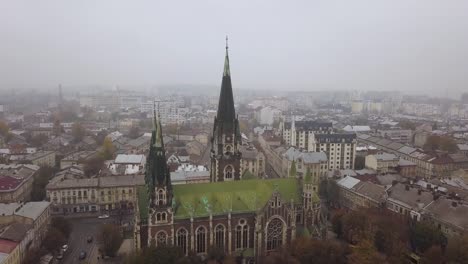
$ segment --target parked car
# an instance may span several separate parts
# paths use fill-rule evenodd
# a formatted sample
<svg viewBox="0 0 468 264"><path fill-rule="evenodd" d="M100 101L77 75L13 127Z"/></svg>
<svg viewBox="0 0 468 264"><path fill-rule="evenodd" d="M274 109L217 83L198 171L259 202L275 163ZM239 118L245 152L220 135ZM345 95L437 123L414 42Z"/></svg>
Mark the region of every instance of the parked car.
<svg viewBox="0 0 468 264"><path fill-rule="evenodd" d="M61 249L62 249L63 252L66 252L68 249L68 245L66 244L64 245L63 245Z"/></svg>
<svg viewBox="0 0 468 264"><path fill-rule="evenodd" d="M109 218L109 215L108 214L104 214L97 217L100 219L104 219Z"/></svg>
<svg viewBox="0 0 468 264"><path fill-rule="evenodd" d="M79 255L79 259L81 260L85 259L87 255L85 251L81 251Z"/></svg>
<svg viewBox="0 0 468 264"><path fill-rule="evenodd" d="M88 236L87 239L87 243L92 243L93 241L93 237L92 236Z"/></svg>

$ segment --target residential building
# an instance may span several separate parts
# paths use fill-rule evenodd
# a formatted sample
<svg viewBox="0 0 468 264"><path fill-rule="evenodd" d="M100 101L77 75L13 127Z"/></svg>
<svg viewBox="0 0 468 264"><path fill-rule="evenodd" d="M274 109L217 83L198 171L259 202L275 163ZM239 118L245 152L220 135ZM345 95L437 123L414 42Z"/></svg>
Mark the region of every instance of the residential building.
<svg viewBox="0 0 468 264"><path fill-rule="evenodd" d="M337 184L340 188L339 197L339 201L341 205L351 209L368 208L375 208L382 207L385 203L386 197L387 199L387 194L384 187L367 181L362 181L358 179L351 176L346 176L338 181Z"/></svg>
<svg viewBox="0 0 468 264"><path fill-rule="evenodd" d="M258 178L263 178L265 173L265 157L263 153L259 151L253 146L249 145L250 146L241 146L240 151L242 154L241 165L241 169L242 177L244 177L247 170L253 177Z"/></svg>
<svg viewBox="0 0 468 264"><path fill-rule="evenodd" d="M139 154L119 154L113 162L112 161L107 165L112 174L117 175L140 174L144 173L144 169L146 164L146 160L145 155Z"/></svg>
<svg viewBox="0 0 468 264"><path fill-rule="evenodd" d="M379 130L380 137L385 138L391 140L395 142L403 143L404 144L413 142L412 141L412 137L413 133L412 130L398 129L392 129L388 130Z"/></svg>
<svg viewBox="0 0 468 264"><path fill-rule="evenodd" d="M117 175L89 178L76 178L69 175L65 174L53 178L46 186L46 192L47 200L51 202L52 214L66 214L107 212L108 213L133 212L136 201L136 187L144 185L144 175Z"/></svg>
<svg viewBox="0 0 468 264"><path fill-rule="evenodd" d="M423 219L430 222L440 230L447 236L454 236L461 235L468 232L468 205L463 201L451 200L445 197L441 197L432 202L428 206L424 208L424 212Z"/></svg>
<svg viewBox="0 0 468 264"><path fill-rule="evenodd" d="M304 152L295 148L291 147L282 154L282 177L288 177L291 173L291 169L293 166L296 171L297 176L301 178L306 175L307 170L309 170L314 182L317 184L321 178L325 176L328 169L328 162L327 155L323 152Z"/></svg>
<svg viewBox="0 0 468 264"><path fill-rule="evenodd" d="M80 164L84 164L86 161L91 159L97 156L97 151L79 151L68 155L69 156L64 157L60 162L60 168L63 169L67 167Z"/></svg>
<svg viewBox="0 0 468 264"><path fill-rule="evenodd" d="M45 166L54 167L56 164L56 155L55 151L37 151L37 152L29 154L25 156L25 161L38 166Z"/></svg>
<svg viewBox="0 0 468 264"><path fill-rule="evenodd" d="M401 183L397 183L388 190L388 198L386 203L387 209L399 214L407 216L417 221L421 220L421 216L423 213L423 209L428 205L433 202L434 198L432 193L424 191L419 188L415 188Z"/></svg>
<svg viewBox="0 0 468 264"><path fill-rule="evenodd" d="M366 156L365 161L365 167L371 169L375 170L378 174L385 174L389 172L394 172L399 163L400 159L400 158L393 154L385 153L381 153L377 154L371 155Z"/></svg>
<svg viewBox="0 0 468 264"><path fill-rule="evenodd" d="M0 164L0 203L6 203L21 202L28 201L30 198L34 177L39 169L39 166L34 165L30 164Z"/></svg>
<svg viewBox="0 0 468 264"><path fill-rule="evenodd" d="M260 125L271 125L275 122L279 122L282 115L282 111L278 109L271 106L267 106L260 108L256 113L256 118Z"/></svg>

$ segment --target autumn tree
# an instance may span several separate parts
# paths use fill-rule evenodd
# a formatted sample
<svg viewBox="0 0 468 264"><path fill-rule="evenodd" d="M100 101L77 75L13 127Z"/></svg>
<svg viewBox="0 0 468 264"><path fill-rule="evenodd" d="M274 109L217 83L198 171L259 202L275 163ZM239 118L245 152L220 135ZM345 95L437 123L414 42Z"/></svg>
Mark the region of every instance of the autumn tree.
<svg viewBox="0 0 468 264"><path fill-rule="evenodd" d="M0 122L0 135L2 136L6 136L9 132L10 128L9 127L5 122L1 121Z"/></svg>
<svg viewBox="0 0 468 264"><path fill-rule="evenodd" d="M465 236L459 237L454 237L449 240L446 250L446 254L447 262L449 264L468 264L468 234L463 235Z"/></svg>
<svg viewBox="0 0 468 264"><path fill-rule="evenodd" d="M140 131L139 126L132 126L129 131L128 136L133 139L134 139L138 138L141 134Z"/></svg>
<svg viewBox="0 0 468 264"><path fill-rule="evenodd" d="M86 133L86 131L84 127L79 123L75 122L72 126L72 132L73 140L76 142L81 142L84 137Z"/></svg>
<svg viewBox="0 0 468 264"><path fill-rule="evenodd" d="M92 176L98 174L99 172L102 168L104 164L104 159L101 154L86 160L84 163L83 169L86 176Z"/></svg>
<svg viewBox="0 0 468 264"><path fill-rule="evenodd" d="M353 247L352 252L348 257L348 262L346 263L353 264L373 264L377 263L382 264L390 264L386 259L386 257L377 251L370 241L364 240L358 243L355 247Z"/></svg>
<svg viewBox="0 0 468 264"><path fill-rule="evenodd" d="M439 150L446 151L450 153L454 153L459 150L455 140L448 136L444 136L432 135L430 136L429 136L426 142L423 147L425 150L432 151Z"/></svg>
<svg viewBox="0 0 468 264"><path fill-rule="evenodd" d="M112 142L111 138L107 137L104 140L102 148L101 153L100 153L103 159L106 160L112 159L115 152L115 148Z"/></svg>
<svg viewBox="0 0 468 264"><path fill-rule="evenodd" d="M111 224L105 224L101 226L100 231L100 239L102 243L101 247L101 251L105 256L109 256L114 257L116 254L123 240L123 237L122 232L119 226Z"/></svg>
<svg viewBox="0 0 468 264"><path fill-rule="evenodd" d="M60 249L62 245L66 243L66 238L62 232L57 229L53 227L50 227L42 243L42 246L46 249L51 252L57 251Z"/></svg>
<svg viewBox="0 0 468 264"><path fill-rule="evenodd" d="M72 226L70 222L66 219L62 217L53 217L51 221L50 225L58 230L67 238L69 238L70 235L72 230Z"/></svg>

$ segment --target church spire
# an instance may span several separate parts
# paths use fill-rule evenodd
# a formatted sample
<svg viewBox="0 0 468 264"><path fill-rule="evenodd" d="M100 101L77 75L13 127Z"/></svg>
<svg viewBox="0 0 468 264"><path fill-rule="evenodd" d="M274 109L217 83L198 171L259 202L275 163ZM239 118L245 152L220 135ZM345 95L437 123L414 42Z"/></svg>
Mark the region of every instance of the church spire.
<svg viewBox="0 0 468 264"><path fill-rule="evenodd" d="M224 123L232 123L235 119L235 111L234 104L232 87L231 80L229 59L228 52L228 39L226 36L226 51L224 67L220 96L217 115L217 120Z"/></svg>

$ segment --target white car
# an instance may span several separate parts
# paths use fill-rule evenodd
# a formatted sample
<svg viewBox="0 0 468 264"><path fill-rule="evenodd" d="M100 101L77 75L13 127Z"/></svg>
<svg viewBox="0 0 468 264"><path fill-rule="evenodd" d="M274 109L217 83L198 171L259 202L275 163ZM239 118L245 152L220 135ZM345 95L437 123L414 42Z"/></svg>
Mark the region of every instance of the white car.
<svg viewBox="0 0 468 264"><path fill-rule="evenodd" d="M98 216L99 219L104 219L109 218L109 215L105 214Z"/></svg>
<svg viewBox="0 0 468 264"><path fill-rule="evenodd" d="M66 244L62 246L62 251L65 252L68 250L68 245Z"/></svg>

